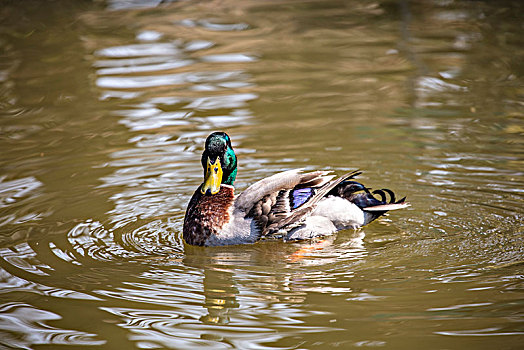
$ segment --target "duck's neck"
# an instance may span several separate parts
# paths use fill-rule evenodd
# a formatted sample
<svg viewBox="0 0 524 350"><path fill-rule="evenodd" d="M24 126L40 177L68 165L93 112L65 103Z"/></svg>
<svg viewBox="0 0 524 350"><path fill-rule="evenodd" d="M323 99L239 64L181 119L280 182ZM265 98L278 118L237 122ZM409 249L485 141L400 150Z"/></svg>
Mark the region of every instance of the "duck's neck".
<svg viewBox="0 0 524 350"><path fill-rule="evenodd" d="M227 185L234 186L234 182L236 178L237 173L237 169L236 167L233 171L223 178L222 183L223 184Z"/></svg>

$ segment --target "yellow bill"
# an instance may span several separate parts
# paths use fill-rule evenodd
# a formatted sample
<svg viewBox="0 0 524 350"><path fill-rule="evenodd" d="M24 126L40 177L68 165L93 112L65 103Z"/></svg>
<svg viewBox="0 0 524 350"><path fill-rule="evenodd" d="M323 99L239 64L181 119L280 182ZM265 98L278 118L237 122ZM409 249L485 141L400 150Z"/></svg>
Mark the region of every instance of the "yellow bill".
<svg viewBox="0 0 524 350"><path fill-rule="evenodd" d="M219 192L222 179L223 173L220 161L220 157L217 157L213 164L208 156L207 165L205 175L204 182L201 188L201 193L204 194L209 190L211 194L215 194Z"/></svg>

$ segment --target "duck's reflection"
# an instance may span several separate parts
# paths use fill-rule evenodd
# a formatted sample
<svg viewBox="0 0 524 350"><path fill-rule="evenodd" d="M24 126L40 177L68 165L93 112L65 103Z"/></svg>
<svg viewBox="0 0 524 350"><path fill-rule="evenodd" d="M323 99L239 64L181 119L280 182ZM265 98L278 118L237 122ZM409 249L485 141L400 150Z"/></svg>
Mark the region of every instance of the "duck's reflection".
<svg viewBox="0 0 524 350"><path fill-rule="evenodd" d="M236 313L231 310L242 308L266 309L268 303L292 305L304 303L308 292L332 293L353 292L349 286L335 286L325 281L323 272L316 268L324 265L329 269L331 265L350 260L359 260L367 255L363 240L365 236L364 231L356 231L351 235L338 238L333 236L311 241L285 244L278 242L264 242L252 245L205 248L186 246L184 265L202 269L204 275L203 282L204 306L208 312L199 319L206 324L229 324ZM351 275L351 271L347 271L346 276ZM263 268L269 264L271 269Z"/></svg>
<svg viewBox="0 0 524 350"><path fill-rule="evenodd" d="M228 324L230 320L229 315L229 310L233 308L238 308L239 304L237 298L239 291L234 282L233 277L233 273L231 272L213 268L204 271L204 277L203 284L205 299L205 306L208 311L208 314L201 317L200 319L203 323L210 324Z"/></svg>

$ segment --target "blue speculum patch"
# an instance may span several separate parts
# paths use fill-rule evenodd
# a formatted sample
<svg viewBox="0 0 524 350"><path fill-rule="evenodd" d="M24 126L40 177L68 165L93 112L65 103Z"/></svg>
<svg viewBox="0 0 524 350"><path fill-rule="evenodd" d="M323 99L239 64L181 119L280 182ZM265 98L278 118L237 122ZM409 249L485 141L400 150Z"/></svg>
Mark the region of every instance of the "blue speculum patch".
<svg viewBox="0 0 524 350"><path fill-rule="evenodd" d="M302 188L300 189L296 189L292 191L290 195L291 199L291 203L292 209L293 209L297 208L303 204L314 194L314 190L311 188Z"/></svg>

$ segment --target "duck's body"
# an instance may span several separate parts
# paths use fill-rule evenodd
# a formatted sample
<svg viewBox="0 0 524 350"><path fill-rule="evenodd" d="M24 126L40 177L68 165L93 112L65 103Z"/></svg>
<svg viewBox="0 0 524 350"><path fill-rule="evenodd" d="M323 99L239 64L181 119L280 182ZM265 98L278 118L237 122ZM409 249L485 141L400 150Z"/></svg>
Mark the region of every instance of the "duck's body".
<svg viewBox="0 0 524 350"><path fill-rule="evenodd" d="M206 141L206 149L202 157L202 163L204 167L205 181L195 192L188 206L184 222L183 235L186 242L193 245L208 246L253 243L264 237L282 237L286 240L306 239L331 234L339 230L364 226L390 210L401 209L410 205L402 199L396 202L393 192L387 189L371 192L361 184L352 180L361 172L351 172L336 179L324 171L304 173L300 170L292 170L279 173L259 181L247 188L242 194L235 197L233 183L236 176L236 158L226 133L212 133ZM377 199L375 195L382 197Z"/></svg>

